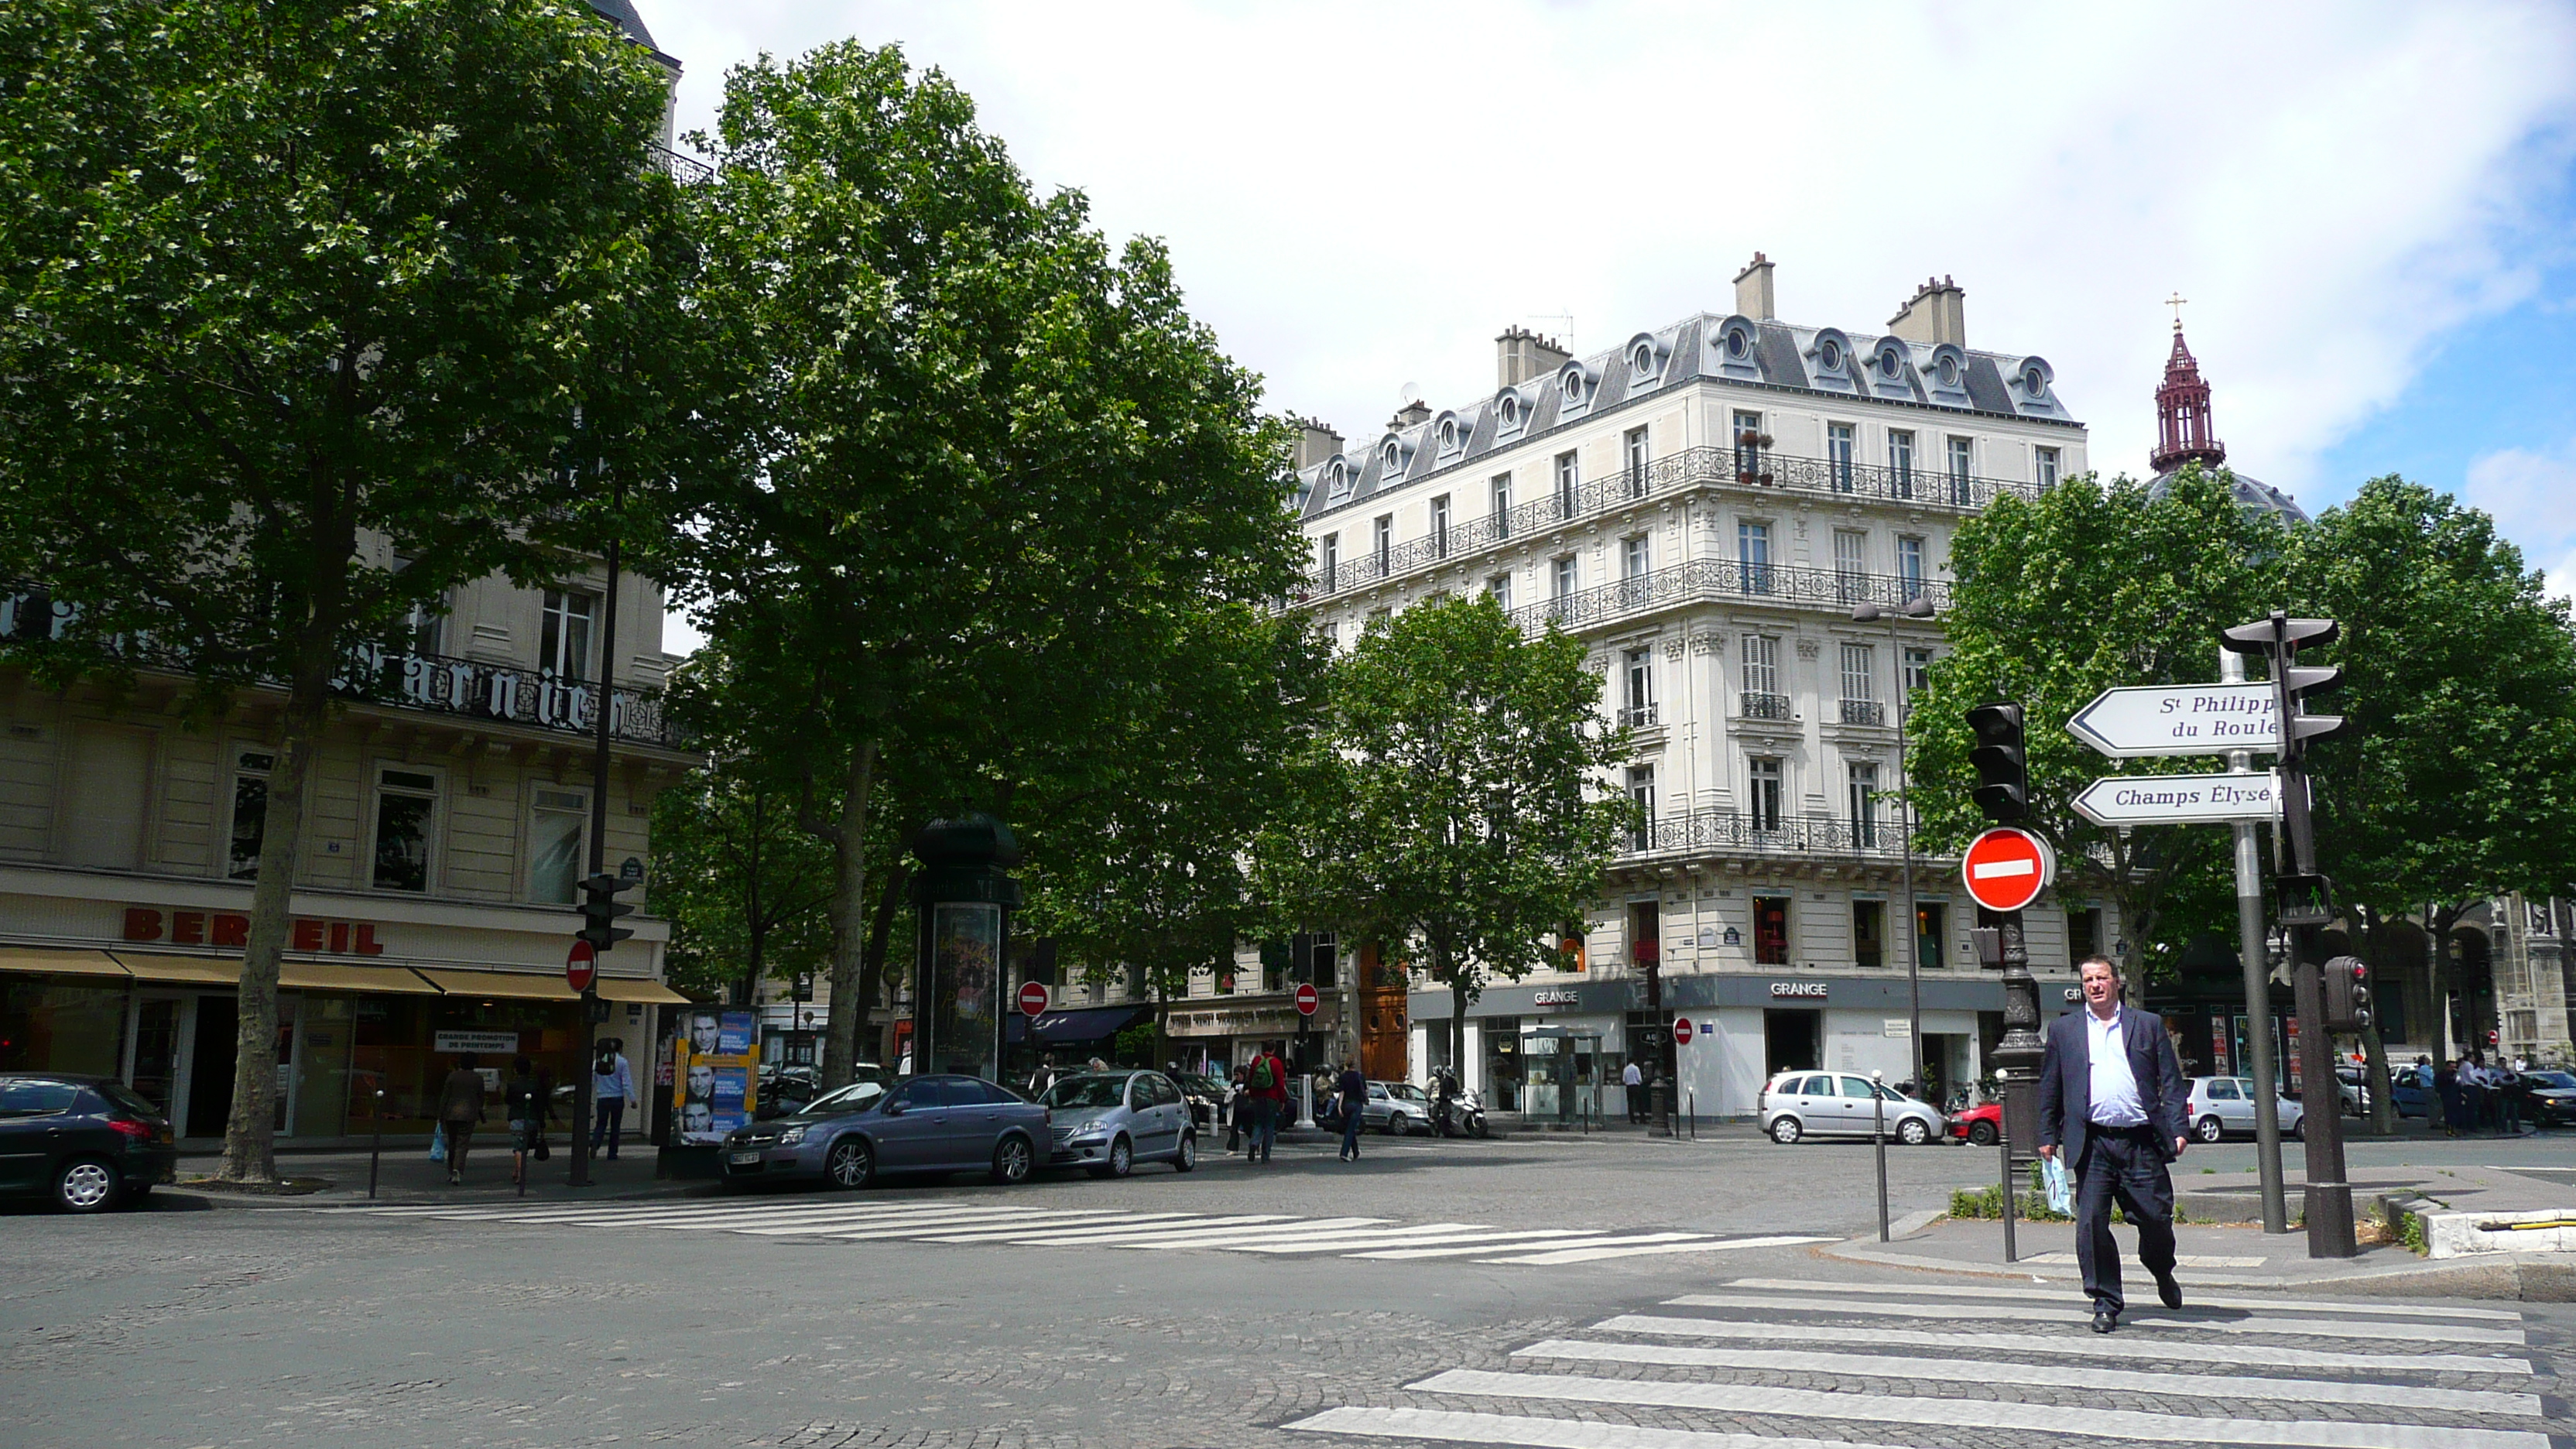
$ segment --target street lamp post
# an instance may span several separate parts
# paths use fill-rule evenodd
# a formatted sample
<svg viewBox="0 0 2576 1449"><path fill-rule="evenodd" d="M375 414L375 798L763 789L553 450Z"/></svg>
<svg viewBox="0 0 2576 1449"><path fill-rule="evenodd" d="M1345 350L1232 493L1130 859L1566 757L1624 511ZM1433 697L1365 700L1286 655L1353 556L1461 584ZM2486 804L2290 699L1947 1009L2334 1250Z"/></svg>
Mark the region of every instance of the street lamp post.
<svg viewBox="0 0 2576 1449"><path fill-rule="evenodd" d="M1907 693L1897 619L1929 620L1937 613L1928 596L1918 594L1892 612L1869 600L1857 605L1851 617L1855 623L1873 623L1883 619L1888 623L1896 684L1894 692L1898 751L1898 809L1908 955L1910 1046L1914 1069L1912 1074L1918 1093L1926 1089L1922 1022L1919 938L1920 926L1915 897L1911 843L1910 781L1907 771L1906 701Z"/></svg>

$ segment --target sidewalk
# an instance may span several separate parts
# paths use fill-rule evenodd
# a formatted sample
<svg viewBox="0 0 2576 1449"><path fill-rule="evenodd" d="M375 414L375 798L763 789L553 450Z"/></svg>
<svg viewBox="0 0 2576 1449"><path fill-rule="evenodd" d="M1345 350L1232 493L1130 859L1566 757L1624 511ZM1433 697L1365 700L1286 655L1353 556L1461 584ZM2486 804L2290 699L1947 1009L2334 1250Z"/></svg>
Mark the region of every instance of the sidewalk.
<svg viewBox="0 0 2576 1449"><path fill-rule="evenodd" d="M370 1154L363 1144L355 1150L281 1151L277 1157L277 1175L307 1190L272 1193L213 1187L204 1182L220 1168L220 1152L183 1151L177 1163L177 1182L159 1192L201 1198L216 1207L302 1207L362 1204L368 1201ZM506 1130L478 1134L468 1156L463 1186L449 1186L446 1164L429 1161L424 1140L414 1137L387 1141L378 1168L376 1203L395 1204L459 1201L484 1202L520 1200L510 1181L513 1161ZM658 1149L646 1143L625 1143L617 1160L595 1159L590 1163L591 1186L570 1188L571 1148L555 1140L550 1161L530 1163L527 1201L592 1201L714 1194L719 1186L710 1180L668 1180L656 1178Z"/></svg>

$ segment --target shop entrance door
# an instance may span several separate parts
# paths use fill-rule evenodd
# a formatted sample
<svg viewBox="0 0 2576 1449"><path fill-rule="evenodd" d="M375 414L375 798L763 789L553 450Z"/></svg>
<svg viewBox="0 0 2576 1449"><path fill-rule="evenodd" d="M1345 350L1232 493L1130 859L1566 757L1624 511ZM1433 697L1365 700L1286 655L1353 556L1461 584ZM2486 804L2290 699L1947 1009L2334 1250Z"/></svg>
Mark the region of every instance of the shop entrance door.
<svg viewBox="0 0 2576 1449"><path fill-rule="evenodd" d="M136 1092L169 1117L175 1134L184 1135L190 1032L193 1027L192 998L166 993L139 996L128 1053L127 1082Z"/></svg>
<svg viewBox="0 0 2576 1449"><path fill-rule="evenodd" d="M1766 1079L1786 1071L1813 1070L1820 1067L1821 1012L1812 1010L1774 1009L1765 1011Z"/></svg>
<svg viewBox="0 0 2576 1449"><path fill-rule="evenodd" d="M196 1137L221 1137L226 1133L236 1071L238 1019L237 1002L232 996L209 995L197 998L191 1035L190 1068L185 1080L187 1109L184 1121L187 1134Z"/></svg>

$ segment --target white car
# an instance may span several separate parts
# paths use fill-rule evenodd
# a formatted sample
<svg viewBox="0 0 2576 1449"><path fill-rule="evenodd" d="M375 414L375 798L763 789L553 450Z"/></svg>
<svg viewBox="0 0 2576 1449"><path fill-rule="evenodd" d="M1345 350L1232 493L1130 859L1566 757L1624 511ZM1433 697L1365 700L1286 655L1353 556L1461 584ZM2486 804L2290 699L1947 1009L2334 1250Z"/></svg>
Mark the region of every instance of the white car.
<svg viewBox="0 0 2576 1449"><path fill-rule="evenodd" d="M2188 1131L2196 1141L2215 1144L2230 1135L2251 1136L2256 1132L2254 1082L2248 1077L2197 1077L2189 1079ZM2303 1141L2304 1106L2298 1101L2281 1095L2276 1097L2278 1125L2284 1136Z"/></svg>
<svg viewBox="0 0 2576 1449"><path fill-rule="evenodd" d="M1890 1138L1910 1146L1943 1140L1948 1122L1938 1110L1904 1095L1892 1086L1875 1086L1868 1077L1849 1073L1798 1071L1779 1074L1766 1085L1759 1100L1763 1131L1784 1146L1809 1137L1871 1137L1880 1124L1878 1101L1884 1101L1884 1130Z"/></svg>

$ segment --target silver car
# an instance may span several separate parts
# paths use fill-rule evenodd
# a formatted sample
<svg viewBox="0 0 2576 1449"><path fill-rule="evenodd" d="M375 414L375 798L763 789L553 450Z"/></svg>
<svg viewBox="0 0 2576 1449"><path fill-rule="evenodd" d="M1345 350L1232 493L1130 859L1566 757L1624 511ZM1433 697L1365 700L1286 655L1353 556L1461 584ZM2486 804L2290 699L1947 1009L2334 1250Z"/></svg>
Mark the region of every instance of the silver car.
<svg viewBox="0 0 2576 1449"><path fill-rule="evenodd" d="M2188 1079L2189 1099L2186 1115L2191 1136L2203 1143L2217 1143L2228 1135L2253 1136L2256 1131L2254 1079L2239 1077L2197 1077ZM2276 1099L2277 1121L2282 1134L2303 1141L2304 1109L2302 1102L2280 1095Z"/></svg>
<svg viewBox="0 0 2576 1449"><path fill-rule="evenodd" d="M1051 1165L1083 1165L1096 1177L1125 1177L1139 1161L1169 1161L1177 1172L1190 1172L1196 1165L1198 1146L1191 1111L1178 1084L1159 1071L1082 1073L1056 1080L1041 1099L1049 1112L1052 1129Z"/></svg>
<svg viewBox="0 0 2576 1449"><path fill-rule="evenodd" d="M1849 1073L1798 1071L1779 1074L1766 1085L1759 1100L1763 1130L1779 1144L1792 1144L1808 1137L1871 1137L1881 1121L1878 1103L1884 1101L1884 1131L1893 1139L1911 1146L1941 1140L1948 1129L1946 1119L1935 1109L1889 1086L1875 1086L1868 1077Z"/></svg>
<svg viewBox="0 0 2576 1449"><path fill-rule="evenodd" d="M1363 1126L1388 1135L1409 1135L1432 1132L1432 1102L1420 1087L1408 1082L1372 1081L1367 1083L1368 1097L1363 1109Z"/></svg>

